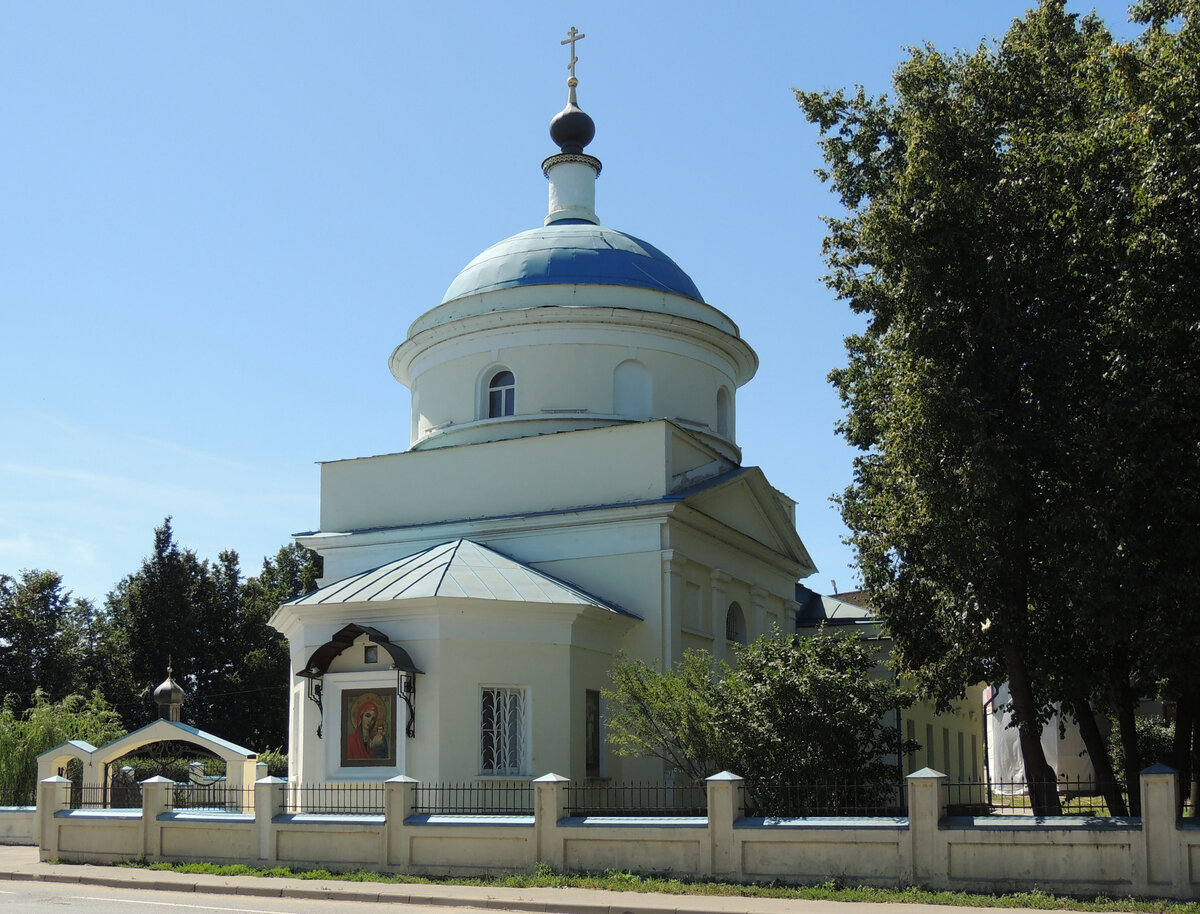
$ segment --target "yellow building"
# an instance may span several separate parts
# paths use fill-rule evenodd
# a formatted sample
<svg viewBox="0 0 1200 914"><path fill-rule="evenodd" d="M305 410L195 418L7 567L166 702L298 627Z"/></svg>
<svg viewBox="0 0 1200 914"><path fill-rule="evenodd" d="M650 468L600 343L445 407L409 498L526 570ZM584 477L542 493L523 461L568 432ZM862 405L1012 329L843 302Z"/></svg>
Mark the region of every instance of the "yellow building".
<svg viewBox="0 0 1200 914"><path fill-rule="evenodd" d="M987 752L983 708L983 684L970 687L950 711L939 713L930 701L920 700L907 709L896 709L885 723L894 727L903 739L921 744L918 751L901 753L897 760L898 773L905 775L927 767L947 775L952 784L983 781ZM892 642L881 622L871 611L866 593L862 591L843 592L831 596L821 595L798 583L796 630L798 634L812 636L835 636L852 631L873 647L881 676L894 676L888 664L892 651Z"/></svg>

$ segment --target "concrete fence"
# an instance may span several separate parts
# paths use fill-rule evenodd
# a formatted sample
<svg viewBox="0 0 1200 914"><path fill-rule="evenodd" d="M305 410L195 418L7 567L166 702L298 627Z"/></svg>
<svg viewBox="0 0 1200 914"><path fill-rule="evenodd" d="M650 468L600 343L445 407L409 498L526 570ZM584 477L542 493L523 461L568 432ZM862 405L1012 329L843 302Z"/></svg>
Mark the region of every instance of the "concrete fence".
<svg viewBox="0 0 1200 914"><path fill-rule="evenodd" d="M753 819L742 815L742 779L726 771L707 779L708 816L647 818L567 816L567 779L552 774L536 779L534 815L443 815L414 813L417 781L402 776L386 782L384 810L379 816L286 813L280 778L263 778L255 784L253 814L171 810L172 782L162 777L144 780L141 810L70 810L68 781L54 776L41 782L38 807L41 859L80 862L112 862L135 859L228 862L434 874L528 871L542 862L559 871L628 870L740 881L822 882L831 879L884 886L910 885L981 891L1043 890L1056 893L1200 897L1200 825L1175 817L1176 775L1160 765L1141 773L1142 818L996 816L974 818L945 816L945 776L928 768L907 777L908 817Z"/></svg>

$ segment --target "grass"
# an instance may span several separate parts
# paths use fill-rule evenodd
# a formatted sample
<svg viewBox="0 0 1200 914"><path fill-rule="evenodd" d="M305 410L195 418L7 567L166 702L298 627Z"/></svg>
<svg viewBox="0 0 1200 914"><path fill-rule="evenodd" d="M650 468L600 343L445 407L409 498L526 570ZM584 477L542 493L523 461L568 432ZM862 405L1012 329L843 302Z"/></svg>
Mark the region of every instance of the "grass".
<svg viewBox="0 0 1200 914"><path fill-rule="evenodd" d="M847 886L835 880L816 885L793 885L780 882L752 884L712 882L614 871L592 874L582 873L558 874L542 863L532 873L473 877L432 877L392 874L361 870L334 873L324 869L296 870L286 867L256 868L240 864L222 865L207 863L134 863L120 865L186 873L231 876L277 877L403 884L429 884L521 888L578 888L688 895L760 897L851 902L910 903L980 907L1113 912L1163 912L1167 914L1200 914L1200 902L1183 902L1161 899L1113 898L1079 898L1036 891L997 895L931 890L919 888L885 889L862 886Z"/></svg>

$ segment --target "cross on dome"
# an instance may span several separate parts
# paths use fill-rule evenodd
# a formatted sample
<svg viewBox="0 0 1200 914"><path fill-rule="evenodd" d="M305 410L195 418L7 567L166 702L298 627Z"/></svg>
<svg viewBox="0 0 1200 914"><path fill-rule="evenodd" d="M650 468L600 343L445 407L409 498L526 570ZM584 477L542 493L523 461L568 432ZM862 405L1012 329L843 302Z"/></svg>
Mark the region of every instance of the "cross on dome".
<svg viewBox="0 0 1200 914"><path fill-rule="evenodd" d="M576 54L575 43L587 36L579 31L573 25L568 32L568 37L560 42L561 45L571 44L571 59L568 65L570 76L568 82L569 86L574 87L578 83L575 72L575 66L578 60Z"/></svg>

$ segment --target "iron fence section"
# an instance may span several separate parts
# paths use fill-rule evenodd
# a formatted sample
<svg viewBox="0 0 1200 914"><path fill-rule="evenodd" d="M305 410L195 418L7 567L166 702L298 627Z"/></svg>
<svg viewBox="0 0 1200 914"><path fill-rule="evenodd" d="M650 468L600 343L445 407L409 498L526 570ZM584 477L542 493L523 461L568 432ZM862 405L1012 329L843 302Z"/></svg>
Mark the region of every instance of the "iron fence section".
<svg viewBox="0 0 1200 914"><path fill-rule="evenodd" d="M0 807L19 807L36 805L35 790L31 787L19 787L5 786L0 788Z"/></svg>
<svg viewBox="0 0 1200 914"><path fill-rule="evenodd" d="M505 815L534 815L534 790L530 783L485 783L480 784L421 784L415 788L414 812L420 814Z"/></svg>
<svg viewBox="0 0 1200 914"><path fill-rule="evenodd" d="M745 816L769 818L815 817L894 817L907 815L907 798L906 785L901 781L878 783L856 783L830 781L805 784L781 785L746 783L742 789Z"/></svg>
<svg viewBox="0 0 1200 914"><path fill-rule="evenodd" d="M175 784L168 808L174 810L201 810L244 813L254 813L254 787L237 787L218 783L209 785Z"/></svg>
<svg viewBox="0 0 1200 914"><path fill-rule="evenodd" d="M283 811L287 813L362 815L380 815L384 813L384 786L379 783L337 783L314 785L281 784Z"/></svg>
<svg viewBox="0 0 1200 914"><path fill-rule="evenodd" d="M133 783L116 785L73 784L70 789L70 809L142 809L142 790L141 785Z"/></svg>
<svg viewBox="0 0 1200 914"><path fill-rule="evenodd" d="M705 785L672 785L648 783L628 783L624 784L568 784L566 788L568 815L575 817L590 816L637 816L641 817L707 816L707 789Z"/></svg>
<svg viewBox="0 0 1200 914"><path fill-rule="evenodd" d="M945 791L947 814L979 816L994 815L1033 815L1027 784L1022 780L991 780L947 781L943 786ZM1116 813L1109 810L1105 797L1106 785L1094 780L1064 776L1058 778L1057 791L1063 815L1105 817ZM1120 784L1116 786L1128 811L1129 793Z"/></svg>

